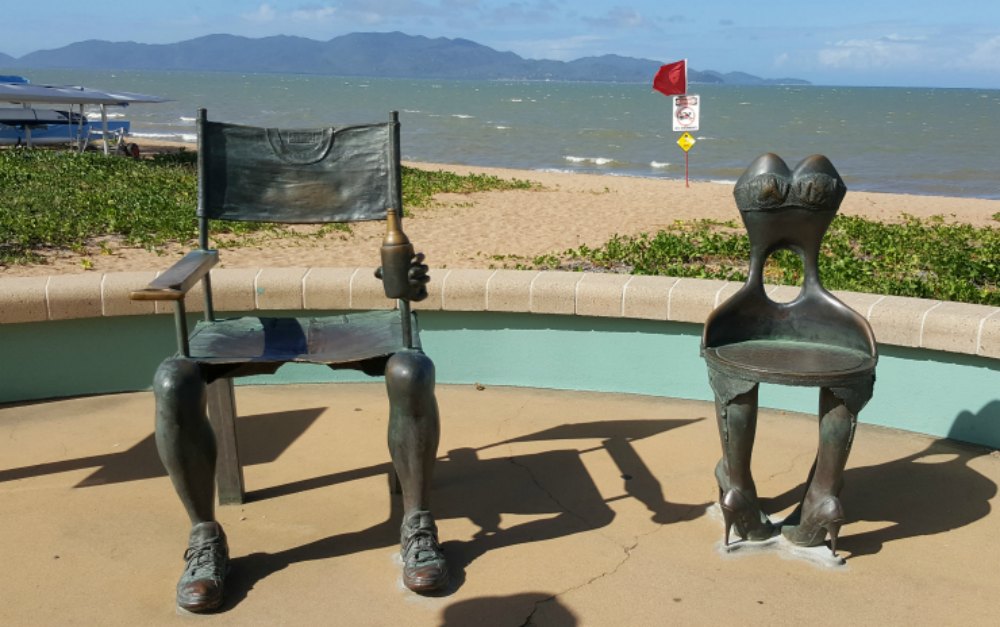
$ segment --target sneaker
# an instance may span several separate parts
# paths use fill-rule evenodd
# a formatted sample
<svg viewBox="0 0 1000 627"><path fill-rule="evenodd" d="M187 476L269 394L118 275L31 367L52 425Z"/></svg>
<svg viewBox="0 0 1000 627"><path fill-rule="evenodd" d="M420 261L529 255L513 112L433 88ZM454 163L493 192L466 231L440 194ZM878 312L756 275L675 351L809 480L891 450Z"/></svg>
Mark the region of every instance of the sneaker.
<svg viewBox="0 0 1000 627"><path fill-rule="evenodd" d="M218 522L204 522L193 526L190 534L189 545L184 554L186 563L184 571L177 585L177 604L181 609L191 612L207 612L218 608L223 603L223 589L224 579L228 571L228 548L225 534Z"/></svg>
<svg viewBox="0 0 1000 627"><path fill-rule="evenodd" d="M437 538L437 528L433 517L429 511L417 510L405 517L401 529L401 555L403 563L403 582L408 589L420 593L431 592L442 588L448 583L448 572L446 560Z"/></svg>

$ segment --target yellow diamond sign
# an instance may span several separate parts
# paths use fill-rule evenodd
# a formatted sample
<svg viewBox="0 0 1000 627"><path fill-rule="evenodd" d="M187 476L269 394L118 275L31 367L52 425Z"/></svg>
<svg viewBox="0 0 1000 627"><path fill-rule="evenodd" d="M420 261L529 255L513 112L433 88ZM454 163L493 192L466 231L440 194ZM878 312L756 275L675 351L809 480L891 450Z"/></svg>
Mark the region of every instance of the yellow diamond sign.
<svg viewBox="0 0 1000 627"><path fill-rule="evenodd" d="M686 152L688 152L692 146L697 142L688 132L684 132L677 141L677 144Z"/></svg>

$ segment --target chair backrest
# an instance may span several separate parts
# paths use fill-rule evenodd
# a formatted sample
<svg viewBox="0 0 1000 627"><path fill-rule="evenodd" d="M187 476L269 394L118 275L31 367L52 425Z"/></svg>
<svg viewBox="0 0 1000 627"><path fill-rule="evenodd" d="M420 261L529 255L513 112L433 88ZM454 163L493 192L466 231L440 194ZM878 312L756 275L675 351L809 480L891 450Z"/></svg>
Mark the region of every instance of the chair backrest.
<svg viewBox="0 0 1000 627"><path fill-rule="evenodd" d="M818 259L822 238L833 219L846 192L845 184L829 160L819 154L806 158L791 171L780 157L770 153L761 156L750 165L734 186L734 195L751 242L750 265L746 284L711 314L705 325L703 345L709 347L749 340L767 339L817 342L853 348L875 354L874 337L866 320L824 289L819 278ZM790 303L778 303L768 298L763 283L764 265L769 255L780 249L790 249L802 258L804 278L801 294Z"/></svg>
<svg viewBox="0 0 1000 627"><path fill-rule="evenodd" d="M198 116L199 184L198 214L204 233L207 219L296 223L342 222L385 219L387 209L393 207L402 216L398 113L391 112L389 122L383 123L309 129L278 129L247 126L208 121L205 109L200 109Z"/></svg>

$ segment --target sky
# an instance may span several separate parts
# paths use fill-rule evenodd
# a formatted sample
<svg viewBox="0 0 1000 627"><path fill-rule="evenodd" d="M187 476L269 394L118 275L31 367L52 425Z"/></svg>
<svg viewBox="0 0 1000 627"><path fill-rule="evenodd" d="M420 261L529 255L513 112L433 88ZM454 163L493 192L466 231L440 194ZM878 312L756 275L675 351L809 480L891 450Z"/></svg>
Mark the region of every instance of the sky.
<svg viewBox="0 0 1000 627"><path fill-rule="evenodd" d="M500 51L511 51L525 58L565 60L611 54L668 62L687 57L691 70L743 71L766 78L799 78L822 85L1000 88L1000 2L994 0L840 0L828 2L773 0L709 0L677 2L658 0L419 0L174 0L167 2L124 0L46 0L6 3L0 52L17 57L36 50L56 48L87 39L149 43L172 43L219 32L256 38L288 34L324 41L346 33L399 31L412 35L469 39Z"/></svg>

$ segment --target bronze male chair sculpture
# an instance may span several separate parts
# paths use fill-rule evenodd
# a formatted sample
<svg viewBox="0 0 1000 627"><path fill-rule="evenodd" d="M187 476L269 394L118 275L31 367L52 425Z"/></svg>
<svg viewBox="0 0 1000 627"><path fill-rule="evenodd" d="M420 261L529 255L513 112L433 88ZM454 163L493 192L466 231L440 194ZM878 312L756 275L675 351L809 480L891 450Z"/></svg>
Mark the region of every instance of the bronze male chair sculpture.
<svg viewBox="0 0 1000 627"><path fill-rule="evenodd" d="M818 452L807 482L803 500L780 529L787 539L800 546L820 546L829 532L834 557L840 528L846 518L839 500L844 470L855 431L857 415L872 395L877 357L875 340L867 321L822 287L818 269L819 246L846 193L846 186L828 159L817 154L802 161L792 173L778 155L766 154L754 161L739 179L733 193L749 236L751 248L748 280L737 293L711 313L704 327L702 349L714 393L723 455L715 470L725 527L725 545L733 525L741 539L758 541L770 538L776 530L760 506L751 470L751 454L755 439L759 382L820 387ZM769 300L763 285L764 264L769 255L780 249L790 249L802 259L805 280L799 296L787 304Z"/></svg>
<svg viewBox="0 0 1000 627"><path fill-rule="evenodd" d="M242 501L242 476L235 450L232 377L272 373L287 362L302 362L360 370L373 376L384 373L390 407L389 450L402 493L404 515L400 533L404 585L417 592L436 590L447 584L447 568L429 506L429 488L439 437L439 417L434 392L434 365L420 348L415 319L408 303L426 298L427 268L400 228L402 204L398 116L393 112L388 123L305 130L279 130L210 122L203 108L198 114L198 195L199 247L149 284L131 295L133 299L173 301L179 353L163 361L154 378L157 449L192 523L185 568L177 587L177 606L189 611L209 611L222 605L228 558L226 537L214 514L214 484L217 455L220 459L220 502ZM209 219L301 223L317 223L388 219L388 228L379 271L388 298L398 299L398 311L357 312L343 315L298 318L246 317L219 320L214 314L209 270L218 261L217 251L209 249ZM188 333L183 296L201 280L205 297L204 318Z"/></svg>

